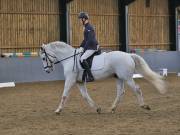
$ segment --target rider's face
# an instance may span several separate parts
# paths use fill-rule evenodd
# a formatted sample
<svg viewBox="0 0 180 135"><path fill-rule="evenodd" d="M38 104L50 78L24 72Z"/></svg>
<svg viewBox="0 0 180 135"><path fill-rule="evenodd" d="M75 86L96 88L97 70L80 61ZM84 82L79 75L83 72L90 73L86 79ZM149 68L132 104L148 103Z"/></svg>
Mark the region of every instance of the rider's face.
<svg viewBox="0 0 180 135"><path fill-rule="evenodd" d="M87 21L83 18L84 19L79 19L81 24L84 25L83 21L84 22Z"/></svg>

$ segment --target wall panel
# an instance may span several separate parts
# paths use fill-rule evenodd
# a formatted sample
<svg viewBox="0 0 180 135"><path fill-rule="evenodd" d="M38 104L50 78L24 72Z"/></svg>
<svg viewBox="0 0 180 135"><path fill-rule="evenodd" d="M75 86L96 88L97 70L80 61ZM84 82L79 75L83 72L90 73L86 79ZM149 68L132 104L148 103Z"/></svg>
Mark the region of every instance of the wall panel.
<svg viewBox="0 0 180 135"><path fill-rule="evenodd" d="M82 11L88 12L90 16L90 22L94 25L97 38L101 47L105 49L107 49L118 50L121 43L119 43L119 23L118 4L118 0L88 0L88 2L84 0L75 0L71 2L70 2L68 6L69 20L69 27L70 27L69 31L70 39L70 43L75 47L79 47L83 39L83 28L80 23L77 17L78 17L78 13Z"/></svg>
<svg viewBox="0 0 180 135"><path fill-rule="evenodd" d="M171 44L169 36L170 32L169 27L169 18L172 17L169 13L168 2L168 0L150 0L150 6L146 8L146 0L136 0L136 1L129 5L129 17L128 15L129 20L128 25L129 29L129 42L130 48L152 49L156 49L169 50Z"/></svg>
<svg viewBox="0 0 180 135"><path fill-rule="evenodd" d="M58 0L0 0L0 51L1 53L10 52L31 52L38 51L42 43L47 43L52 41L59 40L60 34L59 19L60 21L59 16L61 14L59 11L59 5Z"/></svg>

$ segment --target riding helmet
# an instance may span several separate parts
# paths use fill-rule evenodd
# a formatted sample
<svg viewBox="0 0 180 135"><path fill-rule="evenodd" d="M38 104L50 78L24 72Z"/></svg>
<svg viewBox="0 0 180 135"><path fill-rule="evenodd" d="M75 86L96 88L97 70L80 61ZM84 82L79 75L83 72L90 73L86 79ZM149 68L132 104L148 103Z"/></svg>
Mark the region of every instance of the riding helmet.
<svg viewBox="0 0 180 135"><path fill-rule="evenodd" d="M85 12L80 12L78 16L79 19L84 19L82 18L86 19L89 19L89 15Z"/></svg>

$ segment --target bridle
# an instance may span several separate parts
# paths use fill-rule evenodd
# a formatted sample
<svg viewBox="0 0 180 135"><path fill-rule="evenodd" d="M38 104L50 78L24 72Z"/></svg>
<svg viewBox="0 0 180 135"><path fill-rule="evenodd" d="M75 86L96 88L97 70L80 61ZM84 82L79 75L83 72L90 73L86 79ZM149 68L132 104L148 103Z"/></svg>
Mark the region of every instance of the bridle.
<svg viewBox="0 0 180 135"><path fill-rule="evenodd" d="M53 61L49 58L51 57L55 59L57 59L57 57L51 55L46 52L44 48L41 47L42 55L44 52L45 56L43 59L43 61L46 61L47 65L47 66L43 68L45 69L54 67L53 66L54 61ZM49 61L49 62L48 63L48 61Z"/></svg>
<svg viewBox="0 0 180 135"><path fill-rule="evenodd" d="M45 56L45 60L44 58L42 59L46 61L47 65L48 66L44 67L45 71L47 68L52 68L53 66L53 64L57 64L68 59L72 57L74 57L74 61L75 60L75 56L84 53L82 52L76 53L77 50L75 48L74 55L72 55L68 57L61 60L60 59L59 61L57 57L50 54L46 52L45 48L40 47L42 48L40 49L44 52L41 53L44 53L46 57ZM51 57L55 59L56 59L56 62L53 61L49 58ZM49 64L50 61L50 66Z"/></svg>

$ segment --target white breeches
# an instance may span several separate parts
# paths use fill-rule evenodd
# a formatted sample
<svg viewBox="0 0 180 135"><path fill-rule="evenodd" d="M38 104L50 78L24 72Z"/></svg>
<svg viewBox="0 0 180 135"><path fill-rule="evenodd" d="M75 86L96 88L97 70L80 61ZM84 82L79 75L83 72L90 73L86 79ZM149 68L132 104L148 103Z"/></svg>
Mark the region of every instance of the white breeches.
<svg viewBox="0 0 180 135"><path fill-rule="evenodd" d="M85 60L89 57L98 50L86 50L84 54L82 55L80 59L81 61L82 63L84 59Z"/></svg>

